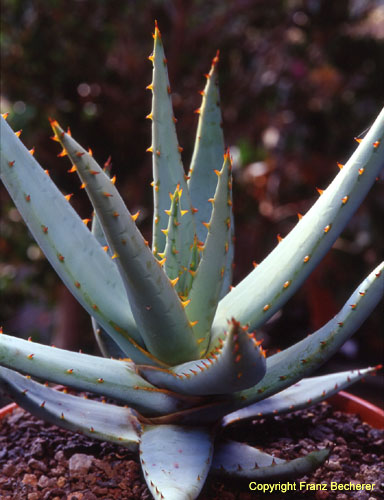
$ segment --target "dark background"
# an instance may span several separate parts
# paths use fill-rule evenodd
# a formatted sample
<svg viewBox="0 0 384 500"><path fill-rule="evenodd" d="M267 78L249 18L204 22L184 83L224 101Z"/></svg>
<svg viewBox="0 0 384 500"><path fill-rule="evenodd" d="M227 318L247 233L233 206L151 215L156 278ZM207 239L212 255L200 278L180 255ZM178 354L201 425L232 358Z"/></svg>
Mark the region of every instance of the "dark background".
<svg viewBox="0 0 384 500"><path fill-rule="evenodd" d="M10 112L9 123L16 129L23 129L22 139L28 147L36 146L36 156L65 194L75 193L71 201L84 219L92 212L76 177L68 174L69 160L57 158L58 146L50 140L49 115L59 120L63 127L70 125L74 137L86 147L90 146L101 164L111 155L118 186L132 212L141 209L140 228L150 240L152 203L151 182L151 156L144 151L150 144L150 122L145 119L151 108L151 93L144 89L151 82L151 64L146 57L151 53L154 22L157 18L165 43L180 144L184 147L183 159L187 169L192 150L201 91L213 57L220 48L220 84L226 145L231 147L234 160L234 206L236 226L236 283L252 269L252 261L260 262L277 243L276 234L286 235L297 219L296 213L305 213L318 196L316 188L325 188L338 171L337 162L344 163L356 146L353 137L363 135L383 105L384 73L384 6L380 1L338 0L275 0L127 1L115 0L2 0L1 53L2 72L1 109ZM5 332L73 349L93 350L90 320L67 292L37 248L2 187L0 230L0 289L1 295L0 316ZM286 307L260 333L268 350L289 346L326 322L342 306L356 286L382 259L384 202L383 181L379 180L333 249ZM383 361L382 312L378 309L359 331L321 371L334 371L377 364ZM379 376L350 389L382 405Z"/></svg>

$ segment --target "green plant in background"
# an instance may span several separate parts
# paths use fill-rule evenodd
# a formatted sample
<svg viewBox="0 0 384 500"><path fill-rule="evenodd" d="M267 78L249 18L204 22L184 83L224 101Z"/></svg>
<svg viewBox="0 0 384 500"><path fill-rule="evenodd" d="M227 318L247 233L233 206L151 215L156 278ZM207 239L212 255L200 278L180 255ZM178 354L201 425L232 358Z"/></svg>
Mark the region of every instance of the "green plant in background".
<svg viewBox="0 0 384 500"><path fill-rule="evenodd" d="M269 256L235 287L230 289L233 254L233 229L230 154L224 151L215 56L204 90L193 154L188 176L183 170L172 108L166 60L159 30L155 27L152 83L147 87L153 92L152 111L147 117L152 120L152 140L154 212L152 249L144 239L115 187L107 167L103 169L55 120L51 120L55 140L64 148L59 156L68 155L95 209L90 231L5 121L1 120L1 178L41 248L71 292L91 315L96 339L105 357L97 357L33 343L4 334L0 336L0 383L18 404L37 416L61 426L139 450L144 477L153 496L170 500L196 498L209 472L256 479L307 474L325 460L329 450L320 450L291 461L280 460L248 445L222 438L222 429L236 421L300 409L323 400L373 371L378 367L311 378L303 378L320 366L355 332L383 296L383 263L378 266L356 289L339 313L319 330L289 348L267 358L253 331L262 325L290 298L332 245L369 190L383 166L384 110L379 116L351 158L305 216ZM64 394L33 379L46 380L112 398L124 406Z"/></svg>

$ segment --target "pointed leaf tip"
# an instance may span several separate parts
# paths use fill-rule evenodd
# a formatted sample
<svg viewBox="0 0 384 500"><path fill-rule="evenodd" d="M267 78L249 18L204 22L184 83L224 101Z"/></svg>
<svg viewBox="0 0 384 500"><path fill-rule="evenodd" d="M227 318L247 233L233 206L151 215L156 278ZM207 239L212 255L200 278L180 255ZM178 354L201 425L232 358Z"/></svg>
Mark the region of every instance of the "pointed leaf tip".
<svg viewBox="0 0 384 500"><path fill-rule="evenodd" d="M159 29L157 20L155 20L155 31L154 36L155 40L157 38L161 38L161 33Z"/></svg>
<svg viewBox="0 0 384 500"><path fill-rule="evenodd" d="M212 67L216 66L219 61L220 50L218 49L215 56L212 60Z"/></svg>

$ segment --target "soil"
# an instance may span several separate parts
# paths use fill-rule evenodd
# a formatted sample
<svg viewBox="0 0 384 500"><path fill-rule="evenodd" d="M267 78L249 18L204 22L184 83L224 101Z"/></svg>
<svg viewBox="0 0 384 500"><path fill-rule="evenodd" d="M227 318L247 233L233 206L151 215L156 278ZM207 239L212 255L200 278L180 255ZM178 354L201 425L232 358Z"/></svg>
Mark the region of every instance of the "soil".
<svg viewBox="0 0 384 500"><path fill-rule="evenodd" d="M296 491L263 494L249 489L247 480L225 482L221 479L210 476L198 500L310 500L347 500L351 498L362 500L384 499L384 431L375 429L364 423L357 416L334 411L330 405L323 403L310 409L289 414L283 417L274 417L236 426L228 430L228 437L253 444L280 458L292 459L322 447L333 447L329 458L324 465L312 474L296 480ZM124 448L109 443L94 441L82 435L71 433L36 419L19 408L0 422L0 500L148 500L152 498L143 479L137 457ZM330 490L331 481L342 484L353 483L376 483L373 491L340 492ZM325 483L329 486L327 491L299 491L299 481L316 484Z"/></svg>

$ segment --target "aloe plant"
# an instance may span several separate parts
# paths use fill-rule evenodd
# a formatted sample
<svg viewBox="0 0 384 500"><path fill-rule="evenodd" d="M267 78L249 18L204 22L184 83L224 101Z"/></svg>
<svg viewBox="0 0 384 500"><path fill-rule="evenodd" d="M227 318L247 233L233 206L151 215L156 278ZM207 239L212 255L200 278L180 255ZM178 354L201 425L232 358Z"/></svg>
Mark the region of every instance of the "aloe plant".
<svg viewBox="0 0 384 500"><path fill-rule="evenodd" d="M152 139L154 214L152 249L141 234L107 170L100 167L90 152L84 149L52 119L53 139L63 147L59 156L68 156L95 209L91 231L3 118L1 122L1 178L39 245L67 287L91 316L96 338L105 357L97 357L41 345L5 334L0 335L0 384L22 408L55 424L100 439L113 441L139 452L144 477L154 498L171 500L196 499L209 472L263 480L276 477L307 474L325 460L329 450L319 450L291 461L281 460L248 445L222 438L222 429L238 420L293 411L317 403L379 368L375 367L309 378L309 374L319 367L355 332L383 296L384 279L383 262L359 285L339 313L320 329L284 351L267 357L253 332L283 306L328 251L366 195L383 166L384 109L329 187L271 254L240 283L230 289L233 254L233 235L231 157L224 147L217 81L218 54L213 60L202 98L194 150L188 176L183 169L172 110L166 59L158 26L154 27L153 80L148 89L152 91ZM115 399L116 405L59 392L38 381L48 381Z"/></svg>

